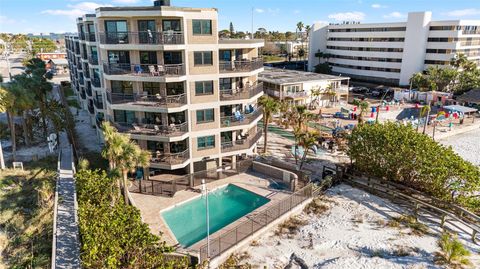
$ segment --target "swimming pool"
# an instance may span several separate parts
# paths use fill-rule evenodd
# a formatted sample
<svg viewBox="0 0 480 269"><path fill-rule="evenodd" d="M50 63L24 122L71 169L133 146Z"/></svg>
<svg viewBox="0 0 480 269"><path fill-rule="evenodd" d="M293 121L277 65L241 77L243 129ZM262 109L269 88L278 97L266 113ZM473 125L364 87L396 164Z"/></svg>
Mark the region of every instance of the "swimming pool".
<svg viewBox="0 0 480 269"><path fill-rule="evenodd" d="M210 192L208 196L209 200L209 206L210 234L212 234L270 201L266 198L232 184L226 186ZM174 208L161 213L162 216L180 244L186 248L205 238L207 234L206 225L205 195L185 203Z"/></svg>

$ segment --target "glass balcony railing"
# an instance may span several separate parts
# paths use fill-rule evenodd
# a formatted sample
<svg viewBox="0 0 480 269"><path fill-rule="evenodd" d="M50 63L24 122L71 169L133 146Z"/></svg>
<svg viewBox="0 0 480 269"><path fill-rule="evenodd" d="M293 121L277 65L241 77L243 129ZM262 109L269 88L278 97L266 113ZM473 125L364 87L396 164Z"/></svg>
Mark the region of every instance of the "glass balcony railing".
<svg viewBox="0 0 480 269"><path fill-rule="evenodd" d="M248 149L258 142L262 135L262 131L257 131L255 132L251 132L246 136L241 138L234 141L222 142L221 146L222 153L236 151Z"/></svg>
<svg viewBox="0 0 480 269"><path fill-rule="evenodd" d="M219 65L219 69L221 73L240 72L250 72L259 69L263 67L263 59L259 58L251 60L226 61L221 61Z"/></svg>
<svg viewBox="0 0 480 269"><path fill-rule="evenodd" d="M112 92L108 88L106 92L107 96L107 99L110 104L121 104L130 103L133 105L151 106L158 107L178 107L187 104L187 97L185 93L174 95L162 95L158 94L154 95L143 94L131 93L133 94L120 93L116 93Z"/></svg>
<svg viewBox="0 0 480 269"><path fill-rule="evenodd" d="M234 115L221 117L221 126L223 127L227 127L245 125L249 124L262 117L263 110L260 108L258 108L252 112L248 113L243 113L239 112L235 114Z"/></svg>
<svg viewBox="0 0 480 269"><path fill-rule="evenodd" d="M151 153L152 157L151 159L151 163L157 164L161 164L174 165L181 164L188 160L189 160L189 150L188 148L183 151L176 153L166 153L158 151L152 152Z"/></svg>
<svg viewBox="0 0 480 269"><path fill-rule="evenodd" d="M164 32L159 32L143 31L141 32L100 32L99 35L101 44L141 44L164 45L175 45L184 44L184 37L183 32L168 31Z"/></svg>
<svg viewBox="0 0 480 269"><path fill-rule="evenodd" d="M104 63L103 65L105 73L109 75L128 75L153 77L160 76L181 76L185 74L184 64L168 64L164 65L150 64L139 64L117 63Z"/></svg>
<svg viewBox="0 0 480 269"><path fill-rule="evenodd" d="M224 101L233 100L239 100L248 99L253 97L263 92L263 83L259 83L253 86L248 86L243 88L237 89L232 89L220 90L220 100Z"/></svg>
<svg viewBox="0 0 480 269"><path fill-rule="evenodd" d="M163 125L153 124L129 123L113 122L112 124L117 128L119 132L131 134L143 135L152 136L162 136L169 137L180 136L188 132L188 124L189 123L185 122L178 124Z"/></svg>

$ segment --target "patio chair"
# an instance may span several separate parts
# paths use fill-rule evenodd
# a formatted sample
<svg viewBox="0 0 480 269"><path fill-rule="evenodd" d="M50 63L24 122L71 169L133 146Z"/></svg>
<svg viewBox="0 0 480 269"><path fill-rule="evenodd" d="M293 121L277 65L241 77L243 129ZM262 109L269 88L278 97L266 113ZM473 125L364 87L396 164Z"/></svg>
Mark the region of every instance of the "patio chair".
<svg viewBox="0 0 480 269"><path fill-rule="evenodd" d="M141 66L137 64L137 65L134 66L134 70L137 75L140 75L143 71L142 67Z"/></svg>
<svg viewBox="0 0 480 269"><path fill-rule="evenodd" d="M154 76L158 76L159 74L159 72L155 70L155 69L154 65L149 65L148 68L150 72L151 75Z"/></svg>
<svg viewBox="0 0 480 269"><path fill-rule="evenodd" d="M159 129L158 125L154 125L154 129L156 133L159 133L160 131L160 127Z"/></svg>
<svg viewBox="0 0 480 269"><path fill-rule="evenodd" d="M244 115L241 114L240 111L236 111L234 115L236 120L239 121L243 121L244 119Z"/></svg>
<svg viewBox="0 0 480 269"><path fill-rule="evenodd" d="M157 70L159 75L165 75L165 67L162 65L157 65Z"/></svg>

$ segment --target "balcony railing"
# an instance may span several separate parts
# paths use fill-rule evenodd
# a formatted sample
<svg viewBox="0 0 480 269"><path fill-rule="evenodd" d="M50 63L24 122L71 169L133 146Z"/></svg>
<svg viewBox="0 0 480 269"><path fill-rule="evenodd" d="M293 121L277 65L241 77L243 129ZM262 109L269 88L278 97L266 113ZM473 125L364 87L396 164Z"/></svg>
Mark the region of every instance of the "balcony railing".
<svg viewBox="0 0 480 269"><path fill-rule="evenodd" d="M131 103L134 105L152 106L171 107L177 107L186 104L187 100L185 93L177 95L169 95L163 96L159 94L156 95L134 94L114 93L107 89L107 99L110 104L120 104Z"/></svg>
<svg viewBox="0 0 480 269"><path fill-rule="evenodd" d="M123 75L146 76L152 77L161 76L181 76L185 74L184 64L170 64L166 65L144 64L122 64L124 63L114 64L104 63L103 66L105 73L109 75Z"/></svg>
<svg viewBox="0 0 480 269"><path fill-rule="evenodd" d="M88 87L87 85L86 90L87 96L92 97L92 91L91 87Z"/></svg>
<svg viewBox="0 0 480 269"><path fill-rule="evenodd" d="M285 92L283 93L283 97L294 98L304 98L308 97L308 96L307 92L302 91L300 92Z"/></svg>
<svg viewBox="0 0 480 269"><path fill-rule="evenodd" d="M150 124L143 124L135 123L131 124L127 123L113 122L113 124L120 132L124 133L141 135L154 136L165 136L167 137L180 136L188 131L188 123L186 122L179 124L162 125Z"/></svg>
<svg viewBox="0 0 480 269"><path fill-rule="evenodd" d="M175 165L183 163L189 159L189 150L187 149L183 151L178 153L163 153L159 151L150 153L152 154L151 163L162 164Z"/></svg>
<svg viewBox="0 0 480 269"><path fill-rule="evenodd" d="M263 83L259 83L259 84L252 86L240 89L236 89L222 90L220 92L220 98L222 101L233 100L239 100L252 98L262 92L263 92Z"/></svg>
<svg viewBox="0 0 480 269"><path fill-rule="evenodd" d="M222 153L235 151L248 149L258 142L262 135L262 131L257 131L256 133L250 134L246 137L235 141L225 142L222 143Z"/></svg>
<svg viewBox="0 0 480 269"><path fill-rule="evenodd" d="M221 117L221 126L224 127L236 126L249 124L256 120L260 117L262 116L263 110L259 108L253 112L246 114L240 113L236 115L228 116Z"/></svg>
<svg viewBox="0 0 480 269"><path fill-rule="evenodd" d="M80 34L79 32L79 39L81 40L85 40L85 33L81 32Z"/></svg>
<svg viewBox="0 0 480 269"><path fill-rule="evenodd" d="M88 55L88 60L89 64L94 65L98 65L98 56L90 55Z"/></svg>
<svg viewBox="0 0 480 269"><path fill-rule="evenodd" d="M86 36L86 40L90 42L95 42L96 40L95 33L87 33Z"/></svg>
<svg viewBox="0 0 480 269"><path fill-rule="evenodd" d="M90 113L90 114L94 114L94 109L93 105L89 102L87 106L88 110Z"/></svg>
<svg viewBox="0 0 480 269"><path fill-rule="evenodd" d="M94 98L96 99L94 99L94 104L97 109L104 109L103 100L99 99Z"/></svg>
<svg viewBox="0 0 480 269"><path fill-rule="evenodd" d="M154 32L144 31L142 32L100 32L99 35L101 44L141 44L164 45L173 45L184 44L184 37L183 32L165 31L167 32Z"/></svg>
<svg viewBox="0 0 480 269"><path fill-rule="evenodd" d="M101 83L99 78L97 77L93 77L91 80L92 85L97 88L101 87Z"/></svg>
<svg viewBox="0 0 480 269"><path fill-rule="evenodd" d="M250 60L228 61L221 61L219 65L219 69L221 73L238 72L248 72L253 71L259 69L263 67L263 59L259 58L258 59Z"/></svg>

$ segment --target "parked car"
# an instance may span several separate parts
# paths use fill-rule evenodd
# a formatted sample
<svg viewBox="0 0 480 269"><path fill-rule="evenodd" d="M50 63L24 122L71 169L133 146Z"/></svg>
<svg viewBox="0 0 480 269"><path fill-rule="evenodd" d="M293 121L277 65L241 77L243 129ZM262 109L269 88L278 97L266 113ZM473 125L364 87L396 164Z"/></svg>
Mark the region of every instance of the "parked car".
<svg viewBox="0 0 480 269"><path fill-rule="evenodd" d="M351 87L351 91L354 93L363 94L365 94L369 92L369 89L366 87L354 87L352 89Z"/></svg>

